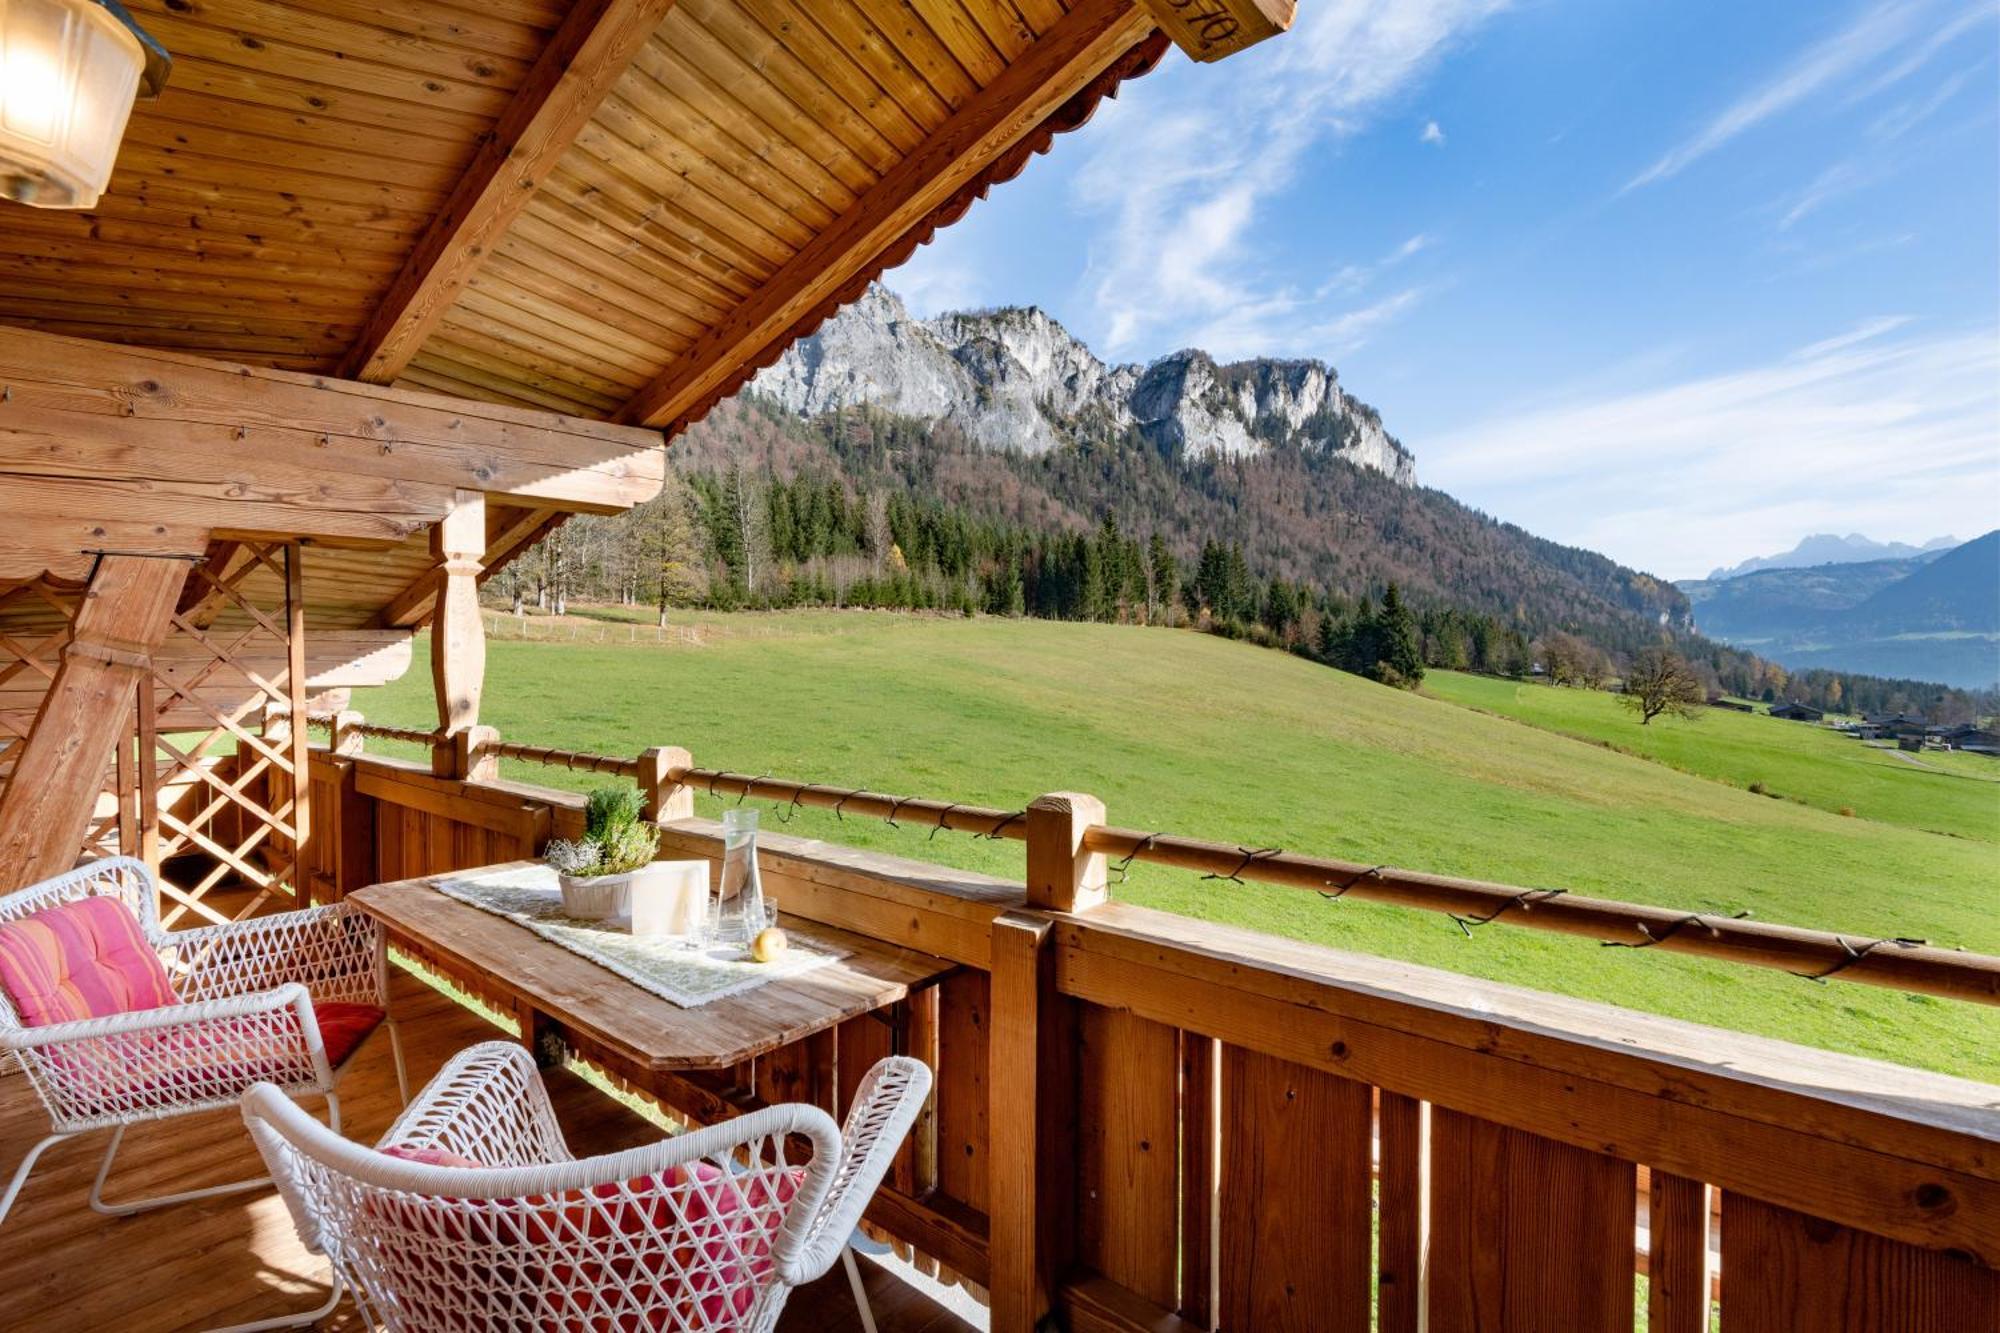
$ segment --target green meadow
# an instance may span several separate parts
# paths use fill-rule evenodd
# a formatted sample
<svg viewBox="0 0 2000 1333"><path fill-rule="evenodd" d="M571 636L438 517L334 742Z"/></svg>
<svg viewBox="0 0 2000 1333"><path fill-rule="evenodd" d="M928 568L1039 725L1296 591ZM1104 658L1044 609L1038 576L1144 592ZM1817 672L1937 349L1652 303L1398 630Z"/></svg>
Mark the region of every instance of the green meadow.
<svg viewBox="0 0 2000 1333"><path fill-rule="evenodd" d="M658 644L492 641L483 718L512 740L621 754L664 743L687 745L703 765L1014 809L1044 790L1088 790L1106 800L1112 822L1424 870L1839 930L1860 937L1907 936L2000 953L2000 788L1977 771L1930 772L1799 725L1734 714L1641 727L1609 698L1437 674L1420 695L1397 691L1272 651L1192 633L1134 627L830 612L688 617L692 641ZM1496 924L1465 934L1443 916L1135 865L1117 896L1199 917L1709 1023L2000 1082L2000 1014L1989 1009L1552 936ZM766 826L1004 875L1020 874L1020 844L800 810L785 824L767 807ZM355 699L371 720L429 726L433 707L422 648L404 680ZM510 763L506 776L575 788L593 785L587 776ZM700 796L703 814L729 802ZM1746 790L1764 781L1780 800Z"/></svg>

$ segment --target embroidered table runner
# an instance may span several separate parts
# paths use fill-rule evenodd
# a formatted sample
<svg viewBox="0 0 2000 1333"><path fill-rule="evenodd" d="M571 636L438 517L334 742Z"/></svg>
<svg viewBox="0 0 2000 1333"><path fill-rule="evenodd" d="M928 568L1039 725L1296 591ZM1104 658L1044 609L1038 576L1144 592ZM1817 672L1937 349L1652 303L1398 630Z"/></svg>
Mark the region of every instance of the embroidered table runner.
<svg viewBox="0 0 2000 1333"><path fill-rule="evenodd" d="M691 948L683 941L632 936L625 920L587 921L565 915L557 875L551 867L538 865L435 880L434 886L449 897L506 918L678 1006L688 1009L816 970L847 956L847 951L788 931L791 946L772 963L750 962L744 949L733 947Z"/></svg>

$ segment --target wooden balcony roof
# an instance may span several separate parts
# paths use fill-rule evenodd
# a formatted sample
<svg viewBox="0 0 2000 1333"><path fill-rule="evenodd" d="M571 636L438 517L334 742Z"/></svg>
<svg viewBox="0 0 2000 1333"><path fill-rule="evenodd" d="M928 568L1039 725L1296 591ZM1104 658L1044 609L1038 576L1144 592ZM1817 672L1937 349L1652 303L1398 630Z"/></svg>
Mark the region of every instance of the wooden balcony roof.
<svg viewBox="0 0 2000 1333"><path fill-rule="evenodd" d="M1169 40L1136 0L971 0L817 6L793 0L496 0L483 3L232 0L134 0L134 13L177 57L165 95L136 109L109 191L85 213L0 207L0 323L615 420L670 427L697 415L985 191L1160 57Z"/></svg>

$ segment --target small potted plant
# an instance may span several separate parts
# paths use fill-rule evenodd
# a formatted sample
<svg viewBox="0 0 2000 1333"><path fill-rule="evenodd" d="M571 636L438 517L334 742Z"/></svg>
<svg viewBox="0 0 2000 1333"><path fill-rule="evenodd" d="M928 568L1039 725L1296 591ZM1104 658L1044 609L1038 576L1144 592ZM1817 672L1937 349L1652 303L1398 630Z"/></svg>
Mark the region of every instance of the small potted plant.
<svg viewBox="0 0 2000 1333"><path fill-rule="evenodd" d="M588 793L584 837L577 840L552 839L544 849L543 860L558 873L565 913L577 919L600 920L629 913L633 881L653 863L659 840L659 829L641 819L641 795L635 787L606 787Z"/></svg>

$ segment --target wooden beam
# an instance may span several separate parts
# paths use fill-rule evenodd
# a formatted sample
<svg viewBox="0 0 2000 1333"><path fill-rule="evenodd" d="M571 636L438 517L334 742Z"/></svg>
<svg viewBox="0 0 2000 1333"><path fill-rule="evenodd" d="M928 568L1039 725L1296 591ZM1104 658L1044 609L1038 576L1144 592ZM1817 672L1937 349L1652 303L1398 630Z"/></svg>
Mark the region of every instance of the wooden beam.
<svg viewBox="0 0 2000 1333"><path fill-rule="evenodd" d="M673 423L702 402L743 365L752 363L807 314L826 303L898 240L1153 29L1153 19L1129 0L1082 0L991 83L972 97L917 149L883 176L850 210L812 240L727 318L696 340L621 411L619 420L651 424Z"/></svg>
<svg viewBox="0 0 2000 1333"><path fill-rule="evenodd" d="M151 556L107 555L100 560L74 622L71 639L28 738L16 749L12 777L0 799L0 884L11 890L63 872L77 862L81 842L115 744L126 734L137 681L150 675L151 653L166 633L188 571L185 561ZM199 554L206 542L205 533L188 554Z"/></svg>
<svg viewBox="0 0 2000 1333"><path fill-rule="evenodd" d="M0 536L0 577L12 577L14 546L181 549L184 531L155 538L149 528L205 528L219 534L266 533L348 544L397 542L446 516L460 488L520 499L537 508L617 513L657 494L666 468L659 434L558 414L0 327L0 511L29 516L51 530L30 544L10 529Z"/></svg>
<svg viewBox="0 0 2000 1333"><path fill-rule="evenodd" d="M1296 0L1139 0L1183 53L1200 62L1214 62L1290 29L1296 13Z"/></svg>
<svg viewBox="0 0 2000 1333"><path fill-rule="evenodd" d="M672 7L674 0L574 0L572 7L390 287L342 365L346 376L383 385L396 379L584 127Z"/></svg>
<svg viewBox="0 0 2000 1333"><path fill-rule="evenodd" d="M550 517L551 511L542 508L515 512L513 517L503 520L497 530L491 527L480 560L482 579L517 552L520 547L535 540ZM394 598L381 614L379 623L386 628L416 628L429 620L435 607L438 584L433 569L417 577Z"/></svg>

